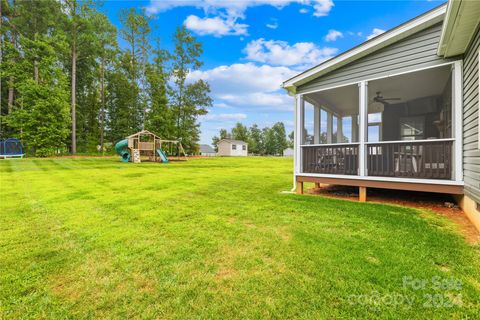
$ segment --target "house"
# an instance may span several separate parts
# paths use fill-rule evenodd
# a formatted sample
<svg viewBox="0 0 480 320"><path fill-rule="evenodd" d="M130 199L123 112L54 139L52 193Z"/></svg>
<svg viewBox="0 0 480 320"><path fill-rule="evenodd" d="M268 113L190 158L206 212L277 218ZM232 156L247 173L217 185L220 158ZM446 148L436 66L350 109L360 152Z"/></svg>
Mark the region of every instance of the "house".
<svg viewBox="0 0 480 320"><path fill-rule="evenodd" d="M367 187L446 193L456 195L463 210L480 230L480 175L479 107L480 1L450 0L448 4L444 4L285 81L282 86L295 98L295 130L294 181L297 193L303 193L303 182L358 186L361 201L365 201ZM313 122L313 127L304 126Z"/></svg>
<svg viewBox="0 0 480 320"><path fill-rule="evenodd" d="M216 153L214 149L209 145L205 144L201 144L199 147L201 157L202 156L210 157L215 156L216 156Z"/></svg>
<svg viewBox="0 0 480 320"><path fill-rule="evenodd" d="M248 154L248 143L245 142L240 140L225 139L221 139L217 144L218 148L218 155L221 156L247 156Z"/></svg>
<svg viewBox="0 0 480 320"><path fill-rule="evenodd" d="M283 150L283 156L286 157L293 157L294 155L294 149L292 148L287 148Z"/></svg>

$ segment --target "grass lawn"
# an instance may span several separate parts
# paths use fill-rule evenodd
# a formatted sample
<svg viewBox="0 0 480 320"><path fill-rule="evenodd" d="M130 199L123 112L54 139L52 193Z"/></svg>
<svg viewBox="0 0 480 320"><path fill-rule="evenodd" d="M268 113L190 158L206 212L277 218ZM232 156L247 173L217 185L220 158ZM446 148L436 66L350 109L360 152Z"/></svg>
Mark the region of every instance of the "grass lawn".
<svg viewBox="0 0 480 320"><path fill-rule="evenodd" d="M77 159L32 159L0 161L0 319L41 318L155 318L168 319L343 318L480 318L480 248L466 243L453 223L430 212L372 203L363 204L327 198L280 193L292 187L292 160L280 158L212 158L165 165L153 163L131 164L120 163L117 158L81 158Z"/></svg>

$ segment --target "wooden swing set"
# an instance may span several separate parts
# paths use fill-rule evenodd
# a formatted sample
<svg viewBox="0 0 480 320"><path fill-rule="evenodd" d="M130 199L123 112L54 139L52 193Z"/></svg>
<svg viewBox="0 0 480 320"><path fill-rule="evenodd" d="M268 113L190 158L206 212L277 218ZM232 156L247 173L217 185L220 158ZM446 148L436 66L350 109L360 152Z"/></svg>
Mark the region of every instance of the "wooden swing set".
<svg viewBox="0 0 480 320"><path fill-rule="evenodd" d="M165 140L147 130L143 130L127 137L128 144L128 148L131 152L131 157L130 161L135 162L141 162L141 157L148 157L149 161L160 162L167 162L170 160L187 160L186 154L180 141L176 140Z"/></svg>

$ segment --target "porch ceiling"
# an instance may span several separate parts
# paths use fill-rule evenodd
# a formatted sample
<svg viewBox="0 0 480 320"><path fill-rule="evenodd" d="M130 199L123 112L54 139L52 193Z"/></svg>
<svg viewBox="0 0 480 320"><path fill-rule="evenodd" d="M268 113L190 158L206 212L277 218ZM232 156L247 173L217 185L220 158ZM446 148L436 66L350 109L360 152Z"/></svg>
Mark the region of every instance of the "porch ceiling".
<svg viewBox="0 0 480 320"><path fill-rule="evenodd" d="M317 104L321 106L331 110L343 116L358 114L359 106L359 89L358 85L350 85L329 90L318 92L313 93L306 95L307 99L313 100Z"/></svg>
<svg viewBox="0 0 480 320"><path fill-rule="evenodd" d="M400 103L425 97L439 95L442 93L448 81L451 70L450 66L439 67L392 77L377 80L369 82L368 88L369 102L373 102L373 98L379 90L384 97L393 97L402 99L394 102L396 103Z"/></svg>

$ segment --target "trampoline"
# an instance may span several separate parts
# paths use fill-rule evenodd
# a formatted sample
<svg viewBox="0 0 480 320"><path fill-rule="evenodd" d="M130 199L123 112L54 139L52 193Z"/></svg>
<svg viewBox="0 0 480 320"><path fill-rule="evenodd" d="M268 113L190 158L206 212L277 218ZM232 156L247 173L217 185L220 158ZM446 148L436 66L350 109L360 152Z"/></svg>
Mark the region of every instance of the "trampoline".
<svg viewBox="0 0 480 320"><path fill-rule="evenodd" d="M25 154L24 151L23 147L21 143L18 139L13 138L9 138L7 139L0 139L0 159L13 158L23 158Z"/></svg>

